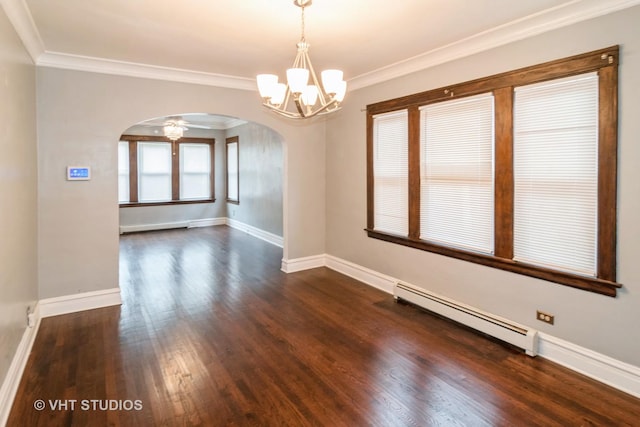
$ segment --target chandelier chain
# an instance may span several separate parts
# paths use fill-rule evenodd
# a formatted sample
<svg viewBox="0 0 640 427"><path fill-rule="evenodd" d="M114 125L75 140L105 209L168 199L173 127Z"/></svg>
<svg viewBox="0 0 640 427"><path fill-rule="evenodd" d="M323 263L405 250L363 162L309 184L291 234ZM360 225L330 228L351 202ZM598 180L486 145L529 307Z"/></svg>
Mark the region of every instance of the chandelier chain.
<svg viewBox="0 0 640 427"><path fill-rule="evenodd" d="M303 6L301 6L301 41L305 42L306 41L305 36L305 7Z"/></svg>

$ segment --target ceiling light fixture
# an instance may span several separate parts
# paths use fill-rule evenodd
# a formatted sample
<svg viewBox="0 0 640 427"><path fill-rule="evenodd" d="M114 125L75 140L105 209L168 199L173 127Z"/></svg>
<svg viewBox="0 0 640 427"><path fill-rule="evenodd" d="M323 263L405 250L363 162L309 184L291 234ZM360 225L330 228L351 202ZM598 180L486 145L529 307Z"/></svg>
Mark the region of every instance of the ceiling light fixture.
<svg viewBox="0 0 640 427"><path fill-rule="evenodd" d="M321 73L322 86L317 78L308 53L309 45L305 39L305 28L304 11L306 7L311 5L312 0L293 0L294 4L301 8L301 38L297 45L297 53L292 67L286 71L287 85L278 82L278 76L273 74L261 74L257 76L257 84L264 106L285 117L297 119L308 118L320 114L327 114L340 109L340 104L343 100L346 92L346 83L343 79L343 72L335 69L325 70ZM291 98L296 108L290 107Z"/></svg>
<svg viewBox="0 0 640 427"><path fill-rule="evenodd" d="M166 124L163 128L164 134L167 138L174 142L180 138L182 138L184 133L184 128L175 123L171 122Z"/></svg>

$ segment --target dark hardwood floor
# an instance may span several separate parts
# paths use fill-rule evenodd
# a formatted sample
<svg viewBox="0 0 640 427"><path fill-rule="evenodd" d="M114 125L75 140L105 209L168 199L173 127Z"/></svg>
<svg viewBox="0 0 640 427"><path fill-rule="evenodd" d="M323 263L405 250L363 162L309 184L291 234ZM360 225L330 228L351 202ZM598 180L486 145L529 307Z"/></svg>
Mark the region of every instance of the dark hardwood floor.
<svg viewBox="0 0 640 427"><path fill-rule="evenodd" d="M43 319L10 416L8 426L360 426L596 426L640 425L640 400L545 360L533 357L409 305L395 303L392 297L324 267L286 275L279 270L282 250L231 228L217 227L144 233L121 236L121 286L124 305ZM52 409L50 405L66 400L67 410ZM37 399L44 399L45 410L35 409Z"/></svg>

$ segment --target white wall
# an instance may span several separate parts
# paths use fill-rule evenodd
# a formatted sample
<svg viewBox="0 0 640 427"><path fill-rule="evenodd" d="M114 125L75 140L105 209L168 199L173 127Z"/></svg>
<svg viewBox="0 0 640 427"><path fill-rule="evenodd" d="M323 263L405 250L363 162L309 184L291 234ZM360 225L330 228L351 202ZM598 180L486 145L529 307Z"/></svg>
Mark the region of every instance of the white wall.
<svg viewBox="0 0 640 427"><path fill-rule="evenodd" d="M640 253L640 147L638 140L640 128L640 6L531 38L350 93L342 111L327 123L327 253L527 325L552 335L640 367L640 265L637 258ZM366 114L360 110L368 104L482 77L610 46L621 44L619 114L618 281L624 285L616 299L455 259L368 238L363 230L366 226ZM552 326L535 320L536 308L556 315L556 323Z"/></svg>
<svg viewBox="0 0 640 427"><path fill-rule="evenodd" d="M0 115L4 121L0 129L0 310L0 386L4 380L26 328L26 313L29 306L33 308L37 299L37 242L36 199L37 181L36 142L35 68L30 58L6 17L4 10L0 7Z"/></svg>
<svg viewBox="0 0 640 427"><path fill-rule="evenodd" d="M37 68L39 178L39 298L46 298L118 287L118 277L117 142L122 131L132 124L149 118L173 114L177 111L228 115L265 125L281 135L284 141L284 258L289 259L324 253L325 229L325 126L323 121L313 121L302 126L274 115L263 108L256 92L245 91L49 68ZM65 167L70 164L92 166L92 181L67 182L64 175Z"/></svg>

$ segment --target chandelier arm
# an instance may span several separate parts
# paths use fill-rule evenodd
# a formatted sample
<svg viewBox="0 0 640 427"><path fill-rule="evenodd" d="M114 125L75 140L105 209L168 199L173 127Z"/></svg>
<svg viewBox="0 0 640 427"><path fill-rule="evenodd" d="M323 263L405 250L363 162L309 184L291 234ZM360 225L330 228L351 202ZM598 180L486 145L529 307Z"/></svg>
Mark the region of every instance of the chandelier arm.
<svg viewBox="0 0 640 427"><path fill-rule="evenodd" d="M312 113L305 116L301 116L298 114L287 111L284 111L273 106L265 103L263 103L263 107L264 106L281 116L292 119L304 119L311 118L317 115L322 115L329 114L341 109L341 106L335 106L335 108L327 108L332 106L332 104L327 104L327 106L320 109Z"/></svg>
<svg viewBox="0 0 640 427"><path fill-rule="evenodd" d="M298 44L298 50L292 66L292 68L304 68L304 67L300 65L304 65L304 62L302 58L305 54L304 49L300 47L300 44Z"/></svg>
<svg viewBox="0 0 640 427"><path fill-rule="evenodd" d="M275 106L269 104L263 103L263 107L264 106L276 113L282 116L293 119L303 119L307 117L303 117L298 114L276 108Z"/></svg>
<svg viewBox="0 0 640 427"><path fill-rule="evenodd" d="M291 96L291 92L288 84L287 84L285 93L285 97L283 103L281 104L281 108L284 110L286 110L288 106L289 101Z"/></svg>
<svg viewBox="0 0 640 427"><path fill-rule="evenodd" d="M331 101L327 101L326 96L328 95L325 91L323 86L321 86L319 82L316 74L310 59L308 56L308 52L304 55L308 58L308 67L314 84L318 89L318 97L320 102L322 106L326 105L326 104Z"/></svg>
<svg viewBox="0 0 640 427"><path fill-rule="evenodd" d="M303 106L301 102L300 97L294 97L294 102L297 110L301 117L303 118L307 117L304 106Z"/></svg>
<svg viewBox="0 0 640 427"><path fill-rule="evenodd" d="M336 106L337 102L338 101L333 100L328 103L310 114L308 114L305 116L300 118L309 118L320 114L324 114L338 110L341 107L337 106ZM333 106L337 107L334 109L328 110Z"/></svg>

